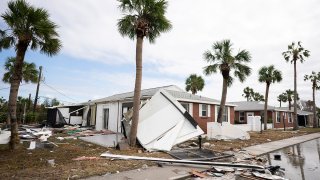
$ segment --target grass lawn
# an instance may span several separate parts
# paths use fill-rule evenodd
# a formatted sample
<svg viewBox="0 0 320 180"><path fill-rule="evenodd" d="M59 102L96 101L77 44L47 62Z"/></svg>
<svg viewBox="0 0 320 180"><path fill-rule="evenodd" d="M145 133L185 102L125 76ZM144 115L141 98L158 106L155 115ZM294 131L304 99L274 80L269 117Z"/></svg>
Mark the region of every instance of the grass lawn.
<svg viewBox="0 0 320 180"><path fill-rule="evenodd" d="M56 134L48 139L59 146L52 149L42 149L28 150L26 149L29 143L23 144L19 147L19 149L13 152L9 150L7 145L0 145L0 169L1 179L68 179L66 178L76 179L96 175L102 175L108 173L115 173L118 171L122 171L141 168L143 164L154 165L154 163L139 161L110 160L106 159L93 160L75 161L71 159L83 156L92 156L99 157L101 153L108 151L115 154L120 154L169 158L167 154L159 152L149 153L145 152L139 153L142 149L137 148L126 151L121 151L110 148L106 148L92 144L79 140L70 139L61 141L56 139L61 134ZM219 151L224 151L237 148L241 148L262 143L269 142L268 139L272 141L303 135L316 132L320 132L320 128L316 129L310 128L305 128L298 131L288 131L284 132L280 130L269 130L262 133L250 133L251 139L249 140L219 141L206 141L215 146L210 146L212 150ZM56 162L54 168L46 162L52 159Z"/></svg>

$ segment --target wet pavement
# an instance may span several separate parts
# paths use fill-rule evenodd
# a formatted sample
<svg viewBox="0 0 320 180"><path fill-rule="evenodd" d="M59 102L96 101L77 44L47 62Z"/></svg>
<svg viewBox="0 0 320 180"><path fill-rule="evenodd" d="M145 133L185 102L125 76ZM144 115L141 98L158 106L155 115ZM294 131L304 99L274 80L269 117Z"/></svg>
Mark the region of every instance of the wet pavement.
<svg viewBox="0 0 320 180"><path fill-rule="evenodd" d="M320 138L312 140L306 142L288 147L266 154L265 156L268 160L269 165L274 165L272 166L278 165L282 167L280 168L285 168L285 177L294 180L311 180L320 179ZM281 160L275 160L274 155L281 155Z"/></svg>

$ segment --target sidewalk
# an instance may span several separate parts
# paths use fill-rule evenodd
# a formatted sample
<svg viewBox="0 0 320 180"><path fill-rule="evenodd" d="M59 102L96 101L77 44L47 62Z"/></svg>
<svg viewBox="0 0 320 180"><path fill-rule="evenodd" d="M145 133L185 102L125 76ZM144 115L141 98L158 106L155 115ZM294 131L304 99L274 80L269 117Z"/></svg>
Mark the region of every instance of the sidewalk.
<svg viewBox="0 0 320 180"><path fill-rule="evenodd" d="M319 138L320 138L320 133L313 133L311 134L305 135L291 138L287 139L280 140L262 144L257 145L244 148L246 151L253 155L259 156L273 151L297 144L314 139Z"/></svg>

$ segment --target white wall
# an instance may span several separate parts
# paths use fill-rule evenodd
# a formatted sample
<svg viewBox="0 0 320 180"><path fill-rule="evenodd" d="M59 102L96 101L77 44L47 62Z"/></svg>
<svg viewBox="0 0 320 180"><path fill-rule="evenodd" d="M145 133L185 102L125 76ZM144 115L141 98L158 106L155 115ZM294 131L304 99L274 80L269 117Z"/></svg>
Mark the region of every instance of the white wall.
<svg viewBox="0 0 320 180"><path fill-rule="evenodd" d="M117 132L117 124L118 126L118 132L122 131L121 130L121 112L122 104L120 101L118 105L118 102L108 102L110 103L103 104L99 104L97 105L96 122L96 127L95 125L96 130L102 130L103 128L103 119L104 121L103 113L103 109L109 108L109 120L108 129L112 131Z"/></svg>

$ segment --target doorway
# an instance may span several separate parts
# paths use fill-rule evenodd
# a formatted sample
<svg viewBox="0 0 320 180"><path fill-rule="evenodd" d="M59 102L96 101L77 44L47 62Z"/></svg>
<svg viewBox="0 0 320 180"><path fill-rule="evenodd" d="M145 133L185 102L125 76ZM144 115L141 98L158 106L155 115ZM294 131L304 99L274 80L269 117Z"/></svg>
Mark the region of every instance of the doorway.
<svg viewBox="0 0 320 180"><path fill-rule="evenodd" d="M108 129L109 121L109 108L105 108L107 109L103 109L103 127L104 129Z"/></svg>

